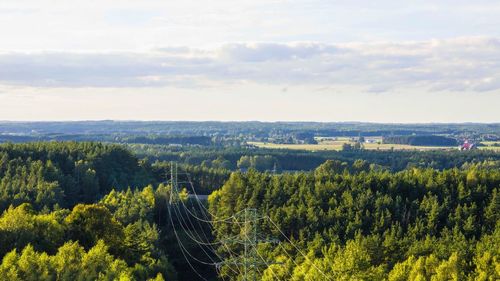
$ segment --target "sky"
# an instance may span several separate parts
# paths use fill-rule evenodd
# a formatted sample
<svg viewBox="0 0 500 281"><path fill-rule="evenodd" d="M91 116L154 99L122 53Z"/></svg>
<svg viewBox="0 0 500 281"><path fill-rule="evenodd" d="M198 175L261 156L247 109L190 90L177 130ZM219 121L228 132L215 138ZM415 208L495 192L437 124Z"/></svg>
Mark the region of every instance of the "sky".
<svg viewBox="0 0 500 281"><path fill-rule="evenodd" d="M343 0L107 0L0 0L0 120L177 120L358 121L407 123L448 122L500 122L500 0L429 0L413 1L381 0L375 1Z"/></svg>

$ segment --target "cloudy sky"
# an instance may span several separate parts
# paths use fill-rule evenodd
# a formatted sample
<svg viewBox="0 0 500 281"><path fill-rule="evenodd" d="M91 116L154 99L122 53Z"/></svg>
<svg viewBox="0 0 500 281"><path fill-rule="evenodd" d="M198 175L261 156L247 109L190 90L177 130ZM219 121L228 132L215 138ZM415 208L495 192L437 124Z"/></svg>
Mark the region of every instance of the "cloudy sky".
<svg viewBox="0 0 500 281"><path fill-rule="evenodd" d="M103 119L176 120L265 120L360 121L385 122L500 122L500 2L495 0L371 1L348 0L108 0L0 0L0 120L88 120Z"/></svg>

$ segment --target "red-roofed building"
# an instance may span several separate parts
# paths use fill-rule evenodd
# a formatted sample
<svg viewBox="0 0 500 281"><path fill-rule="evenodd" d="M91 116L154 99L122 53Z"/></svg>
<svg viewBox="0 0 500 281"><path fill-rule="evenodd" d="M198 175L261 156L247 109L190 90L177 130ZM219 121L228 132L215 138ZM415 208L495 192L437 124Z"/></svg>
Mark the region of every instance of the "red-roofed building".
<svg viewBox="0 0 500 281"><path fill-rule="evenodd" d="M460 150L470 150L476 148L475 144L473 143L471 143L467 140L465 140L463 144L460 146Z"/></svg>

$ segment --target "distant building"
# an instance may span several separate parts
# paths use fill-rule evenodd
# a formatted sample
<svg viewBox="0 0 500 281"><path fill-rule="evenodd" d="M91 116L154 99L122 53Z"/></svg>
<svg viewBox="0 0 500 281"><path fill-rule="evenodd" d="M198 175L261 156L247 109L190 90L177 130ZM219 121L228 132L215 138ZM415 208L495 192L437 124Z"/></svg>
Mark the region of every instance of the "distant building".
<svg viewBox="0 0 500 281"><path fill-rule="evenodd" d="M476 148L475 144L470 142L467 140L465 140L463 144L458 148L461 150L470 150Z"/></svg>

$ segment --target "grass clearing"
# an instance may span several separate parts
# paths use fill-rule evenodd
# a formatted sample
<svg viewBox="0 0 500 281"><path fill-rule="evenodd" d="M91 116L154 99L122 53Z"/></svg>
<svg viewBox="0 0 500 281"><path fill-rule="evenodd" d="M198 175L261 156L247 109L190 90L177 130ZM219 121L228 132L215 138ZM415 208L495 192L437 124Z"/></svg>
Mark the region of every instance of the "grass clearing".
<svg viewBox="0 0 500 281"><path fill-rule="evenodd" d="M498 152L500 152L500 146L483 146L478 148L481 148L479 149L492 150Z"/></svg>
<svg viewBox="0 0 500 281"><path fill-rule="evenodd" d="M313 151L326 151L331 150L338 151L342 150L343 143L349 143L349 140L345 141L341 140L332 141L328 140L329 141L322 141L318 144L280 144L260 142L249 142L249 144L254 145L261 148L276 149L304 150ZM363 143L364 148L371 150L392 150L390 149L399 150L447 150L456 149L456 147L428 146L416 146L396 144Z"/></svg>
<svg viewBox="0 0 500 281"><path fill-rule="evenodd" d="M480 149L492 150L495 151L500 152L500 141L484 141L480 143L485 146L480 146Z"/></svg>
<svg viewBox="0 0 500 281"><path fill-rule="evenodd" d="M315 137L319 144L280 144L265 142L249 142L247 143L261 148L276 149L302 150L311 151L340 151L345 143L355 144L352 137ZM372 142L367 142L363 143L364 149L373 150L417 150L421 151L438 150L454 150L459 148L456 146L417 146L398 144L382 144L382 137L374 137L365 137L366 140L371 140ZM500 152L500 141L486 141L481 143L486 146L480 146L479 149L491 150Z"/></svg>

